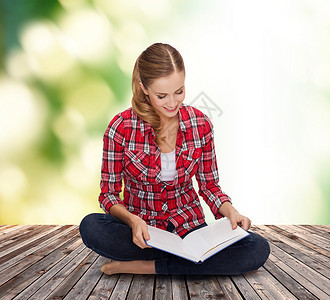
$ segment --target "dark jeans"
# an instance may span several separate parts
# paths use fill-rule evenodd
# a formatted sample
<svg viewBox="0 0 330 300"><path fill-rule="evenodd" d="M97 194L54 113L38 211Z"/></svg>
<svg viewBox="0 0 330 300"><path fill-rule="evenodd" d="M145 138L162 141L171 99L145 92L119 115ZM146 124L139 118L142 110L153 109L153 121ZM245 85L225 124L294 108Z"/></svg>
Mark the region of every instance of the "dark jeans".
<svg viewBox="0 0 330 300"><path fill-rule="evenodd" d="M157 274L161 274L184 275L188 274L201 275L237 275L257 269L265 263L270 253L270 249L268 241L264 238L256 233L250 232L250 235L235 243L209 258L202 263L198 264L154 248L148 248L142 249L133 243L131 228L120 220L110 215L101 213L95 213L87 215L81 222L79 229L83 241L86 246L102 256L115 260L123 261L140 260L155 260L155 268Z"/></svg>

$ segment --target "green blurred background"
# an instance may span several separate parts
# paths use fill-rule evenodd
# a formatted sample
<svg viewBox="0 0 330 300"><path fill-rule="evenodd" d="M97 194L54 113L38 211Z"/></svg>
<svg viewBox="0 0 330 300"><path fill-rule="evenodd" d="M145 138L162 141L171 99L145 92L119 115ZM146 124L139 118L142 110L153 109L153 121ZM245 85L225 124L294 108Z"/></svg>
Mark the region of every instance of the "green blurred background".
<svg viewBox="0 0 330 300"><path fill-rule="evenodd" d="M297 223L330 224L330 20L328 16L330 1L257 1L145 0L141 1L83 0L0 0L0 224L78 224L86 213L101 212L98 201L103 134L112 117L131 105L131 74L137 55L154 42L169 43L179 50L185 60L187 93L185 101L208 113L207 103L195 98L203 91L222 111L220 118L213 115L220 184L239 210L250 217L255 224L293 224ZM210 212L206 210L208 221L213 222Z"/></svg>

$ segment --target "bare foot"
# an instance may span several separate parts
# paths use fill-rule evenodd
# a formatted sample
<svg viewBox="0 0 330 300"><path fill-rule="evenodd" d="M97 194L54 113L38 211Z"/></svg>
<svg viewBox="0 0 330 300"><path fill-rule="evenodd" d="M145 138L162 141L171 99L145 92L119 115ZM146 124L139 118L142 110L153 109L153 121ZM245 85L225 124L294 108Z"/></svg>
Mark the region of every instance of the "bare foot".
<svg viewBox="0 0 330 300"><path fill-rule="evenodd" d="M111 260L111 261L105 264L101 267L101 271L108 275L116 274L119 273L140 274L156 274L155 269L155 261L117 261Z"/></svg>

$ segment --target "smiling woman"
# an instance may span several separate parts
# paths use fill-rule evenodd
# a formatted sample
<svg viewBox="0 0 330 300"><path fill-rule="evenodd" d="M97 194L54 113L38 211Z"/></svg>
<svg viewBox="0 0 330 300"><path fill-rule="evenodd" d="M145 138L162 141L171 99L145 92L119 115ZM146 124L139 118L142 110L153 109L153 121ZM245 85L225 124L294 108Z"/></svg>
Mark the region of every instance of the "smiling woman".
<svg viewBox="0 0 330 300"><path fill-rule="evenodd" d="M242 215L232 206L230 197L223 193L218 183L219 179L214 144L212 123L208 116L192 106L183 104L185 96L185 72L183 60L179 52L169 44L155 43L147 48L138 58L134 66L132 84L133 89L132 106L115 116L110 122L104 134L100 205L106 214L89 214L80 223L80 233L85 244L99 254L114 260L100 268L107 274L122 273L145 274L198 274L233 275L257 269L267 260L270 251L268 242L263 237L251 232L249 236L220 252L201 264L196 264L187 260L147 246L145 241L150 238L147 225L154 226L174 233L183 238L194 230L207 226L203 209L192 183L194 175L199 185L199 194L210 208L215 218L228 217L234 230L238 225L247 231L251 225L250 219ZM124 179L124 187L123 200L119 197L122 187L122 179Z"/></svg>
<svg viewBox="0 0 330 300"><path fill-rule="evenodd" d="M185 71L175 71L167 77L160 78L155 81L147 88L141 82L139 83L148 100L151 104L159 116L162 125L170 123L177 114L179 108L185 97L184 83L185 77ZM165 92L156 92L160 90ZM180 87L177 89L178 86L182 86Z"/></svg>
<svg viewBox="0 0 330 300"><path fill-rule="evenodd" d="M178 128L178 111L185 97L184 85L177 89L177 86L184 84L185 76L184 70L179 72L176 71L168 76L156 80L146 89L141 82L139 83L146 96L147 101L151 104L160 119L161 128L158 133L159 137L158 145L160 148L162 153L172 152L175 146ZM155 92L160 90L163 91L167 91L167 93L163 92Z"/></svg>
<svg viewBox="0 0 330 300"><path fill-rule="evenodd" d="M133 89L132 107L138 116L149 122L155 131L156 137L156 143L164 142L165 139L162 132L167 131L172 127L173 122L177 123L177 114L181 104L185 98L185 67L181 54L168 44L155 43L153 46L143 51L136 61L133 71L132 85ZM161 68L155 69L152 67L161 64Z"/></svg>

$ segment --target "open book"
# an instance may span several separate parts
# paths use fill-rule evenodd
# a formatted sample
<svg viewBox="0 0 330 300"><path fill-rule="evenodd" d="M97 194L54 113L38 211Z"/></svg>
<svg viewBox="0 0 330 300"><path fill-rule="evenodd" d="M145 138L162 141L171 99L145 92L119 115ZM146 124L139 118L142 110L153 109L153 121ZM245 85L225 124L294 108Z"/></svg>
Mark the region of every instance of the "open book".
<svg viewBox="0 0 330 300"><path fill-rule="evenodd" d="M170 253L192 261L196 263L201 263L208 258L234 243L249 235L250 234L239 226L233 231L230 220L226 218L221 218L214 223L192 232L182 239L179 235L148 225L148 231L150 235L150 239L146 243L150 246Z"/></svg>

